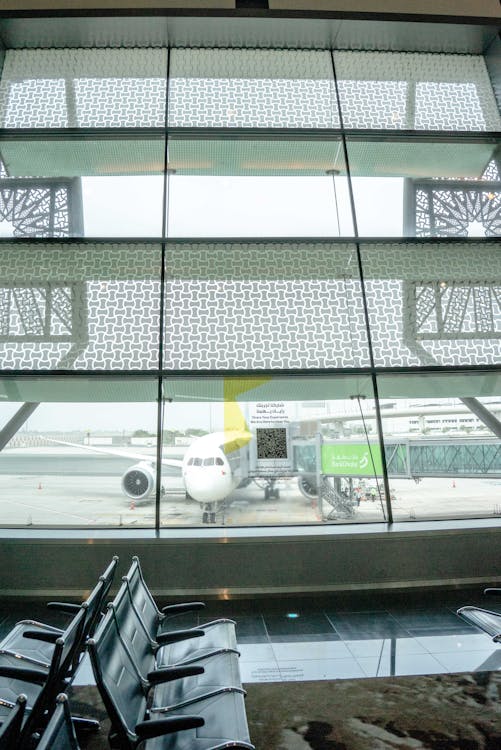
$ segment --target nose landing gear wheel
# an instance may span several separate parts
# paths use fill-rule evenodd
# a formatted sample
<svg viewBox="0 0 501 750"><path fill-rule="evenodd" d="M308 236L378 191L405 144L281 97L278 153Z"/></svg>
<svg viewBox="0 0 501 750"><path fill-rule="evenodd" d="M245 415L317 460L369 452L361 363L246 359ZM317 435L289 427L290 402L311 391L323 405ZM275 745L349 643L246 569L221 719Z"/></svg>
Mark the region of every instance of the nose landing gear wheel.
<svg viewBox="0 0 501 750"><path fill-rule="evenodd" d="M216 524L216 510L214 510L214 503L207 503L204 508L202 515L202 524Z"/></svg>

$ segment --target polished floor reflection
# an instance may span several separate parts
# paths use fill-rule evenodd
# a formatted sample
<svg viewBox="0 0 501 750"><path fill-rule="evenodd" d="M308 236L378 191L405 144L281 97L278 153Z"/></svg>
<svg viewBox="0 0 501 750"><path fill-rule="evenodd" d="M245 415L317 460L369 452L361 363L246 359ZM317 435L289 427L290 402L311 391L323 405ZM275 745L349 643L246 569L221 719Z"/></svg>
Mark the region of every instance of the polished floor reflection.
<svg viewBox="0 0 501 750"><path fill-rule="evenodd" d="M326 680L398 675L412 675L501 669L501 646L493 642L489 636L462 620L455 612L459 606L470 604L501 610L501 598L484 597L480 588L472 591L447 591L430 594L399 594L335 595L313 599L279 598L209 602L204 613L186 615L173 619L173 628L183 628L219 617L230 617L236 621L243 683L281 681ZM42 604L25 603L13 605L1 601L0 635L2 639L17 620L28 617L54 623L55 615L48 612ZM93 678L88 664L84 662L76 679L76 684L89 684Z"/></svg>

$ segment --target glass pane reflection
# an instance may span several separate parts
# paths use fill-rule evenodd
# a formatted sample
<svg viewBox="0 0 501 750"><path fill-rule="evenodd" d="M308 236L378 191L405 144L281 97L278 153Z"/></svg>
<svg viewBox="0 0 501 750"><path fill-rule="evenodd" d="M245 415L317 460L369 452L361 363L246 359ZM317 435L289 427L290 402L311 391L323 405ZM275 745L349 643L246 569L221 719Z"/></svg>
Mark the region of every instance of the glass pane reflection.
<svg viewBox="0 0 501 750"><path fill-rule="evenodd" d="M498 145L492 138L484 142L446 141L421 141L410 137L405 140L392 139L368 140L348 139L348 152L359 235L367 237L391 236L452 237L490 237L501 236L501 172L497 154Z"/></svg>
<svg viewBox="0 0 501 750"><path fill-rule="evenodd" d="M30 139L10 138L0 142L0 237L67 237L76 236L99 237L160 237L162 229L163 182L162 174L164 142L162 138L114 139Z"/></svg>

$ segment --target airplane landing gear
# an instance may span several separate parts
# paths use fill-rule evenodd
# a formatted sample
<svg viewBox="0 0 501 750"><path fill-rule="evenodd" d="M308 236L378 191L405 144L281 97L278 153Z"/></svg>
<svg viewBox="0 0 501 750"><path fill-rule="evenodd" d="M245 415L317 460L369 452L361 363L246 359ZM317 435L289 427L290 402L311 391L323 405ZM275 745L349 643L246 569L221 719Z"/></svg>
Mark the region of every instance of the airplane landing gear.
<svg viewBox="0 0 501 750"><path fill-rule="evenodd" d="M278 487L275 486L277 481L275 478L265 479L259 479L254 480L258 487L264 489L264 500L266 501L274 499L280 499L280 493Z"/></svg>
<svg viewBox="0 0 501 750"><path fill-rule="evenodd" d="M202 521L203 524L216 524L216 512L213 503L207 503L203 506Z"/></svg>

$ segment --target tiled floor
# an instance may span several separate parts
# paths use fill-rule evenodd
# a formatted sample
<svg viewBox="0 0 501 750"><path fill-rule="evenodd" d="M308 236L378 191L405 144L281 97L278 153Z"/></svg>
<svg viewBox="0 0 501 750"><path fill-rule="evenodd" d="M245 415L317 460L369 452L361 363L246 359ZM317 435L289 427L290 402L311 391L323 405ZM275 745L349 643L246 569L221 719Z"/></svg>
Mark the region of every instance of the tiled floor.
<svg viewBox="0 0 501 750"><path fill-rule="evenodd" d="M501 645L494 644L489 636L469 625L456 614L456 609L467 603L501 611L501 598L483 597L480 590L470 591L436 592L431 594L333 596L307 600L290 598L226 602L210 602L202 618L197 615L186 615L173 621L173 626L181 628L218 617L232 617L237 623L237 635L241 656L240 663L243 682L335 679L501 669ZM18 619L29 617L54 622L54 617L40 605L24 605L1 607L0 637L4 636ZM75 682L85 685L92 681L90 667L84 662Z"/></svg>

